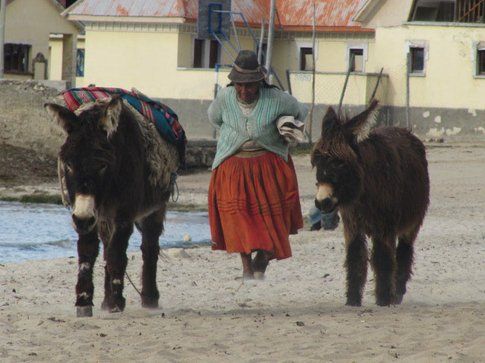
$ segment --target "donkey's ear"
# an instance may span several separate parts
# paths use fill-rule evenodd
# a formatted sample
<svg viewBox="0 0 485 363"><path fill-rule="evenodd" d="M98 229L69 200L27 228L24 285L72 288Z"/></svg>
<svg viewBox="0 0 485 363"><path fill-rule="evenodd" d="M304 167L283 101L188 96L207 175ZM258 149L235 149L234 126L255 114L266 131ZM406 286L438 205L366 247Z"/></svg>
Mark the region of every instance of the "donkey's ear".
<svg viewBox="0 0 485 363"><path fill-rule="evenodd" d="M105 112L103 117L101 120L101 124L102 128L107 132L108 138L114 133L115 133L118 127L119 122L119 118L122 110L122 100L120 96L114 95L111 100L106 106Z"/></svg>
<svg viewBox="0 0 485 363"><path fill-rule="evenodd" d="M340 124L338 116L334 109L330 106L327 110L323 118L322 123L322 129L321 127L322 132L322 136L327 132L334 128Z"/></svg>
<svg viewBox="0 0 485 363"><path fill-rule="evenodd" d="M370 129L375 118L374 115L377 111L378 101L374 99L367 108L366 110L365 110L348 121L345 125L346 130L352 134L360 141L364 139L368 136Z"/></svg>
<svg viewBox="0 0 485 363"><path fill-rule="evenodd" d="M44 107L49 115L64 129L67 134L69 134L79 125L79 121L76 115L68 109L62 106L52 103L45 103Z"/></svg>

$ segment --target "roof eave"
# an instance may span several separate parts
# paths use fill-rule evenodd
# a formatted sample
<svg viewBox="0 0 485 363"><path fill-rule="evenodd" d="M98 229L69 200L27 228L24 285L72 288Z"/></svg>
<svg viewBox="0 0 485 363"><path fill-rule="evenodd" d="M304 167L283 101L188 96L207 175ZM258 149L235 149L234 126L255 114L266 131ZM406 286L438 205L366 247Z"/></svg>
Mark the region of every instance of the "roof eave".
<svg viewBox="0 0 485 363"><path fill-rule="evenodd" d="M352 20L358 22L366 22L373 14L374 9L383 1L381 0L367 0L354 16Z"/></svg>
<svg viewBox="0 0 485 363"><path fill-rule="evenodd" d="M68 14L67 18L72 21L93 22L104 22L127 23L150 23L154 24L167 23L173 23L177 24L186 22L186 19L182 17L145 17L123 16L102 16L88 15Z"/></svg>
<svg viewBox="0 0 485 363"><path fill-rule="evenodd" d="M369 33L371 34L375 32L374 29L369 28L365 28L358 26L316 26L316 32L325 33ZM283 26L283 31L296 32L305 32L312 31L312 26Z"/></svg>

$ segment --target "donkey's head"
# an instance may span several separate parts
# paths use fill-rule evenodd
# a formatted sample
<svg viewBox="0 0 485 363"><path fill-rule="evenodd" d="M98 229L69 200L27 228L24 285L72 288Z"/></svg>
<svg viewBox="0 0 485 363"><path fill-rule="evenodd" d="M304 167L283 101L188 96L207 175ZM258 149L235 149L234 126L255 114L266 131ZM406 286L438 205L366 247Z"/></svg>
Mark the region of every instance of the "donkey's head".
<svg viewBox="0 0 485 363"><path fill-rule="evenodd" d="M97 222L98 213L97 209L101 202L105 191L109 189L114 176L119 168L113 143L113 139L117 131L122 107L122 99L114 98L109 101L97 102L90 107L76 114L64 107L54 104L46 104L45 108L64 130L67 135L66 141L62 146L59 154L69 198L69 202L72 207L72 216L74 227L78 233L83 234L92 231Z"/></svg>
<svg viewBox="0 0 485 363"><path fill-rule="evenodd" d="M317 191L315 202L316 207L326 213L332 212L339 205L345 206L355 200L360 194L362 187L362 177L363 171L359 161L360 156L358 143L364 139L369 128L368 121L372 112L376 109L378 102L374 100L366 110L349 120L342 120L331 106L327 111L322 122L322 133L312 152L311 159L312 165L316 167Z"/></svg>

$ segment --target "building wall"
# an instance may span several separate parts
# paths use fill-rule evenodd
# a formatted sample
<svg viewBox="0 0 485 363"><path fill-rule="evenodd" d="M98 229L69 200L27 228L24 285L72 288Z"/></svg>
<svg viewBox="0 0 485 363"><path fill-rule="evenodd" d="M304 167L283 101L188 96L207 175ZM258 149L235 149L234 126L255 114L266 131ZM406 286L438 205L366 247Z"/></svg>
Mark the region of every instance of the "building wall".
<svg viewBox="0 0 485 363"><path fill-rule="evenodd" d="M410 10L413 2L413 0L382 0L378 1L378 5L372 11L371 15L375 14L375 16L370 17L361 23L363 27L373 28L382 27L398 26L402 24L407 21L410 14Z"/></svg>
<svg viewBox="0 0 485 363"><path fill-rule="evenodd" d="M214 86L217 76L214 69L204 68L192 68L193 58L193 40L196 33L191 31L193 27L183 27L180 31L176 25L169 25L153 28L141 26L135 30L129 26L108 25L106 26L88 26L86 30L86 52L84 85L92 84L128 88L134 87L153 97L166 98L204 100L212 100L214 93ZM241 48L253 47L251 38L247 36L240 36ZM228 83L227 76L228 70L221 70L219 77L222 84ZM222 51L222 64L232 64L233 60Z"/></svg>
<svg viewBox="0 0 485 363"><path fill-rule="evenodd" d="M373 65L372 60L375 45L372 34L361 34L357 35L349 34L339 34L322 33L317 34L315 58L317 72L346 72L348 68L348 55L349 47L356 46L366 49L366 58L364 61L364 72L375 71L373 66L369 71L369 64ZM287 36L283 37L279 37L275 40L273 56L273 66L285 87L288 87L286 76L287 69L293 72L300 70L300 47L312 47L312 42L311 33L291 33Z"/></svg>
<svg viewBox="0 0 485 363"><path fill-rule="evenodd" d="M376 32L376 67L382 66L390 78L388 93L388 101L391 106L404 106L406 102L406 64L409 42L423 42L428 52L425 56L425 76L410 76L410 104L414 107L457 108L485 109L485 77L477 77L474 55L476 51L476 42L485 41L485 26L480 27L460 26L431 26L408 25L400 28L378 28Z"/></svg>
<svg viewBox="0 0 485 363"><path fill-rule="evenodd" d="M49 70L48 74L49 76L49 80L62 80L62 62L63 42L62 38L58 37L51 37L49 41ZM77 49L85 49L85 42L84 38L77 38ZM76 86L80 87L84 86L84 77L76 77Z"/></svg>
<svg viewBox="0 0 485 363"><path fill-rule="evenodd" d="M5 43L19 43L32 45L29 60L29 71L32 72L32 60L40 51L47 59L49 55L49 37L50 33L56 33L77 34L78 30L73 24L60 16L59 11L50 0L16 0L8 5L6 15L5 38Z"/></svg>

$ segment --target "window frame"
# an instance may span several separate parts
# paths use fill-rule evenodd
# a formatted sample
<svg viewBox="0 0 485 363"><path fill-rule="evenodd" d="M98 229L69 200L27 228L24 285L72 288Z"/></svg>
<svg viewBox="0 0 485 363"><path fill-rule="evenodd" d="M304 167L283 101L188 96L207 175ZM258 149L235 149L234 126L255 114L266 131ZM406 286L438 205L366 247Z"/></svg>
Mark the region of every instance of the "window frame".
<svg viewBox="0 0 485 363"><path fill-rule="evenodd" d="M30 44L18 43L4 43L4 72L12 74L31 74L30 67L30 62L32 47ZM14 48L17 53L15 63L12 58L14 57ZM19 51L23 54L22 58L22 62L19 61ZM13 64L17 64L14 68ZM20 64L24 65L21 68Z"/></svg>
<svg viewBox="0 0 485 363"><path fill-rule="evenodd" d="M201 39L194 37L192 43L192 64L191 68L198 69L214 69L216 64L220 64L221 60L222 50L221 46L216 39ZM198 43L198 47L199 51L196 51L196 46Z"/></svg>
<svg viewBox="0 0 485 363"><path fill-rule="evenodd" d="M365 67L365 59L364 52L365 54L364 48L358 47L349 47L348 50L348 58L347 65L350 70L351 73L364 73ZM350 62L352 58L352 53L356 51L360 51L362 52L361 57L362 55L362 69L358 71L355 68L355 55L354 58L354 64L352 65L351 66Z"/></svg>
<svg viewBox="0 0 485 363"><path fill-rule="evenodd" d="M306 69L307 67L306 60L306 56L308 55L312 56L313 54L313 49L310 47L300 47L299 50L299 70L302 71L311 71L314 69Z"/></svg>
<svg viewBox="0 0 485 363"><path fill-rule="evenodd" d="M411 62L409 72L409 76L416 77L425 77L427 73L427 69L429 57L429 46L427 41L417 40L408 40L406 50L407 48L406 56L406 60L409 53L411 56ZM412 71L413 65L413 61L411 51L414 48L423 48L423 69L420 71ZM407 60L405 62L405 68L407 68L406 64Z"/></svg>
<svg viewBox="0 0 485 363"><path fill-rule="evenodd" d="M485 42L476 42L473 47L474 51L475 65L475 69L474 76L477 78L485 78ZM480 61L482 58L483 64L483 68L484 69L480 70L480 65L481 65Z"/></svg>
<svg viewBox="0 0 485 363"><path fill-rule="evenodd" d="M409 48L409 52L411 56L411 62L409 72L414 75L421 75L425 73L425 48L420 46L410 46ZM419 61L422 62L422 66L418 68L416 59L418 55L418 51L422 53L421 58L422 56L422 60Z"/></svg>
<svg viewBox="0 0 485 363"><path fill-rule="evenodd" d="M366 72L366 65L368 58L368 45L364 43L355 44L349 43L351 44L347 44L345 59L345 72L347 72L348 71L350 67L351 53L353 50L362 50L362 69L361 71L357 71L351 70L351 73L357 73L361 74Z"/></svg>

